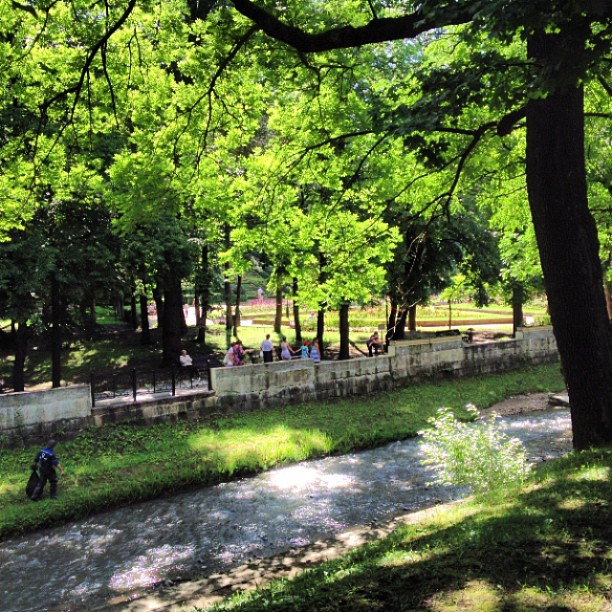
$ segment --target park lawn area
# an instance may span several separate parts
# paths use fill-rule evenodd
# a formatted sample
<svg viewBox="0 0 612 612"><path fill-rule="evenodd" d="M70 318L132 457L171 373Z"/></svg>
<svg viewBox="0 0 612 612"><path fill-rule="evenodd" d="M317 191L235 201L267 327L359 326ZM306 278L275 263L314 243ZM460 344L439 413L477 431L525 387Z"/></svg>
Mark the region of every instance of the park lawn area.
<svg viewBox="0 0 612 612"><path fill-rule="evenodd" d="M395 528L390 535L353 550L343 556L308 569L291 580L279 579L258 590L237 594L214 607L216 611L255 612L266 611L319 612L347 610L354 612L426 610L438 612L465 611L483 612L553 610L557 611L602 612L612 610L612 485L612 447L573 453L563 458L543 465L533 472L526 486L508 491L501 497L483 500L472 499L418 513L412 520Z"/></svg>
<svg viewBox="0 0 612 612"><path fill-rule="evenodd" d="M553 364L488 376L457 380L429 382L396 391L330 403L323 402L276 408L200 421L166 423L150 426L120 425L91 429L68 441L59 441L57 452L66 474L59 487L60 499L33 503L23 494L30 466L38 448L2 449L0 456L0 538L81 517L111 507L156 497L192 487L210 485L277 466L320 456L345 453L416 435L440 407L450 407L462 418L472 418L465 405L471 403L481 410L512 395L537 391L559 391L563 384L558 365Z"/></svg>

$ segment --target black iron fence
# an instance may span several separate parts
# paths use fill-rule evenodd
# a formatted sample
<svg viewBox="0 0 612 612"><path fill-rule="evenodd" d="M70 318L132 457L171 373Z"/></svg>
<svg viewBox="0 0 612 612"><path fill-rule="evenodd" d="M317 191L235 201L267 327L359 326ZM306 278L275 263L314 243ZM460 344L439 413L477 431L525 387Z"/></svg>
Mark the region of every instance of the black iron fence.
<svg viewBox="0 0 612 612"><path fill-rule="evenodd" d="M210 390L210 364L200 368L172 368L149 370L139 370L135 368L107 373L90 373L91 394L93 407L99 401L121 398L131 398L135 403L139 395L147 395L162 393L176 395L177 390L185 389L200 390Z"/></svg>

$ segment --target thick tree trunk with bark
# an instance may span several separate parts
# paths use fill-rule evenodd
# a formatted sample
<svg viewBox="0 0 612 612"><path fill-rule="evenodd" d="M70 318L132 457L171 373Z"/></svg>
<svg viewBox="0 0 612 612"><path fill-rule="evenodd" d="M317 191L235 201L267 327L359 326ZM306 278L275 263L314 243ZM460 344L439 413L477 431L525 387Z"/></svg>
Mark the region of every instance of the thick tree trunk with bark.
<svg viewBox="0 0 612 612"><path fill-rule="evenodd" d="M345 360L350 358L349 347L350 336L349 317L349 303L345 303L340 307L339 314L340 347L339 358L341 360Z"/></svg>
<svg viewBox="0 0 612 612"><path fill-rule="evenodd" d="M544 99L530 101L527 111L527 180L530 205L540 254L550 313L570 399L574 448L579 449L612 443L612 328L607 314L604 296L596 226L588 207L584 152L583 89L569 87ZM530 57L549 66L558 56L560 45L571 44L560 37L553 38L541 34L529 41Z"/></svg>

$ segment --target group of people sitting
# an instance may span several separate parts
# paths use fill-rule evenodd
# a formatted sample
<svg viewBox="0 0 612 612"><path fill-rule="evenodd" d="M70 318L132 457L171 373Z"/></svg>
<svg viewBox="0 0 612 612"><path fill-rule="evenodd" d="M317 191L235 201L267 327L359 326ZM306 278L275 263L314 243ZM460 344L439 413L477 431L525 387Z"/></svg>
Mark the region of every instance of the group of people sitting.
<svg viewBox="0 0 612 612"><path fill-rule="evenodd" d="M376 356L384 351L384 348L379 336L378 332L374 332L369 338L366 344L368 349L368 353L369 357Z"/></svg>
<svg viewBox="0 0 612 612"><path fill-rule="evenodd" d="M224 357L223 362L224 366L228 367L245 365L246 353L241 340L237 340L232 342L229 348Z"/></svg>

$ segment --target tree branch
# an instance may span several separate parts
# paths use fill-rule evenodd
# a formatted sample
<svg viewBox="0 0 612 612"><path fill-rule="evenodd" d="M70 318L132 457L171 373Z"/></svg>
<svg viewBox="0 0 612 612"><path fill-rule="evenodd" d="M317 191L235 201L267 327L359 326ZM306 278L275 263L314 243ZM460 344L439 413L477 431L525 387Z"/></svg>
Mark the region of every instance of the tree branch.
<svg viewBox="0 0 612 612"><path fill-rule="evenodd" d="M300 51L308 53L344 48L357 47L369 44L416 37L422 33L439 27L464 24L472 21L474 8L471 2L464 3L461 7L457 7L454 12L449 14L448 6L444 9L432 14L418 10L406 16L386 18L376 18L365 25L357 27L345 26L334 28L318 33L308 33L298 27L286 24L269 12L249 0L233 0L233 4L239 12L259 25L266 34Z"/></svg>

